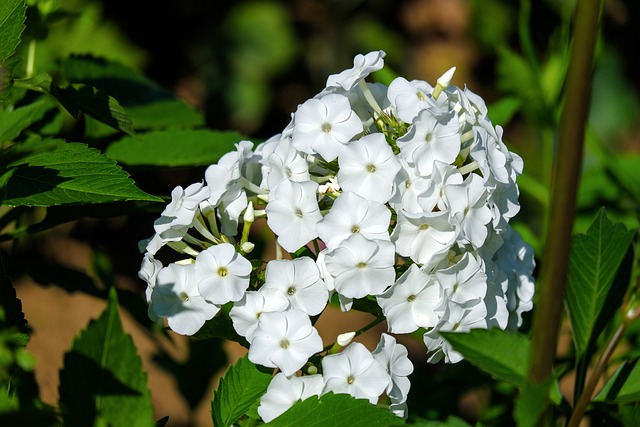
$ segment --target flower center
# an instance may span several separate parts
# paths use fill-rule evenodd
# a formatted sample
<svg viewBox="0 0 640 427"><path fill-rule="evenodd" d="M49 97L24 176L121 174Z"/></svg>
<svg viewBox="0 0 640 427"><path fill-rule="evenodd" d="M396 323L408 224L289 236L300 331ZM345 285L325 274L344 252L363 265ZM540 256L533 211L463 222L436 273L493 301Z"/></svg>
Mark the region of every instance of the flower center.
<svg viewBox="0 0 640 427"><path fill-rule="evenodd" d="M292 172L290 168L288 167L287 166L284 170L284 171L286 175L286 176L290 177L292 176Z"/></svg>
<svg viewBox="0 0 640 427"><path fill-rule="evenodd" d="M303 213L300 208L297 208L296 211L296 215L300 218L304 217L303 216Z"/></svg>
<svg viewBox="0 0 640 427"><path fill-rule="evenodd" d="M419 90L416 94L417 98L421 101L425 101L426 100L426 96L420 91Z"/></svg>
<svg viewBox="0 0 640 427"><path fill-rule="evenodd" d="M372 164L368 164L370 165L367 165L366 170L371 173L377 172L376 171L376 166Z"/></svg>
<svg viewBox="0 0 640 427"><path fill-rule="evenodd" d="M228 274L228 269L225 267L219 267L217 272L220 277L226 277Z"/></svg>
<svg viewBox="0 0 640 427"><path fill-rule="evenodd" d="M419 229L420 231L424 231L428 229L429 228L429 224L424 223L420 225Z"/></svg>
<svg viewBox="0 0 640 427"><path fill-rule="evenodd" d="M351 230L352 233L359 233L360 231L360 227L358 225L354 225Z"/></svg>
<svg viewBox="0 0 640 427"><path fill-rule="evenodd" d="M359 262L356 266L356 267L360 268L364 268L368 265L367 264L366 262Z"/></svg>
<svg viewBox="0 0 640 427"><path fill-rule="evenodd" d="M432 133L428 133L425 137L425 141L428 143L430 143L432 141L433 137Z"/></svg>
<svg viewBox="0 0 640 427"><path fill-rule="evenodd" d="M280 341L280 347L283 349L288 349L289 345L290 345L289 341L285 338Z"/></svg>
<svg viewBox="0 0 640 427"><path fill-rule="evenodd" d="M349 375L347 379L347 382L350 386L355 380L355 379L353 375Z"/></svg>
<svg viewBox="0 0 640 427"><path fill-rule="evenodd" d="M290 286L287 291L287 294L291 296L294 295L296 290L294 286Z"/></svg>
<svg viewBox="0 0 640 427"><path fill-rule="evenodd" d="M411 182L410 180L406 180L405 183L405 188L407 188L407 189L411 187Z"/></svg>
<svg viewBox="0 0 640 427"><path fill-rule="evenodd" d="M326 122L321 125L321 130L326 133L330 132L332 130L332 126L331 123Z"/></svg>
<svg viewBox="0 0 640 427"><path fill-rule="evenodd" d="M412 294L413 295L409 295L407 298L407 301L410 302L414 301L416 297L416 296Z"/></svg>
<svg viewBox="0 0 640 427"><path fill-rule="evenodd" d="M189 301L189 297L185 292L181 292L179 295L180 298L185 302Z"/></svg>

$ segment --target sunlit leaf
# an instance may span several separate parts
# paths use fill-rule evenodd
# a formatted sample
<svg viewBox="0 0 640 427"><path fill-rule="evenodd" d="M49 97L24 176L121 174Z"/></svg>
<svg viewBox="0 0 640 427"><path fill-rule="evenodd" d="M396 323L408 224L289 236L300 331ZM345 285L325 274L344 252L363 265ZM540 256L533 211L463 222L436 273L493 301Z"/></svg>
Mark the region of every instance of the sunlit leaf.
<svg viewBox="0 0 640 427"><path fill-rule="evenodd" d="M9 164L9 168L15 169L7 184L5 198L3 203L8 205L49 206L68 204L101 203L122 200L161 201L161 199L139 190L125 172L111 159L103 155L97 150L80 143L66 143L60 140L44 140L31 144L35 148L40 145L45 147L24 156Z"/></svg>
<svg viewBox="0 0 640 427"><path fill-rule="evenodd" d="M283 414L265 425L271 427L291 427L295 426L316 427L332 426L339 427L383 427L405 425L404 420L394 415L387 409L372 404L366 399L356 399L349 395L328 393L319 397L313 396L303 401L299 401Z"/></svg>
<svg viewBox="0 0 640 427"><path fill-rule="evenodd" d="M462 354L469 362L498 379L520 385L524 384L528 365L529 350L530 342L526 336L518 333L513 333L494 328L489 330L481 329L473 329L464 333L447 332L440 334L452 345L454 349Z"/></svg>
<svg viewBox="0 0 640 427"><path fill-rule="evenodd" d="M224 376L220 381L218 388L214 393L214 397L211 403L211 411L214 425L218 427L227 427L231 426L243 415L251 408L257 406L260 398L266 390L270 382L272 377L270 373L262 371L245 356L228 369Z"/></svg>
<svg viewBox="0 0 640 427"><path fill-rule="evenodd" d="M112 287L110 294L108 306L97 320L92 320L74 341L70 352L66 353L64 359L64 366L60 373L60 406L65 426L92 426L100 418L111 426L122 427L152 426L153 407L150 392L147 386L147 377L131 337L123 331L118 311L116 292Z"/></svg>
<svg viewBox="0 0 640 427"><path fill-rule="evenodd" d="M2 0L0 3L0 64L11 55L20 42L20 37L24 27L26 6L24 0Z"/></svg>
<svg viewBox="0 0 640 427"><path fill-rule="evenodd" d="M628 249L635 231L629 231L621 224L612 224L602 208L586 234L580 234L573 237L567 279L566 304L578 356L582 356L585 352L590 341L599 334L604 326L601 314L605 308L605 303L610 296L617 271ZM609 311L612 315L616 307L609 307Z"/></svg>
<svg viewBox="0 0 640 427"><path fill-rule="evenodd" d="M111 144L105 152L108 156L119 162L129 165L145 165L174 167L179 166L205 166L217 162L224 154L235 150L235 144L245 139L242 135L236 132L228 132L208 130L190 130L169 129L154 131L144 134L140 134L135 137L126 137Z"/></svg>

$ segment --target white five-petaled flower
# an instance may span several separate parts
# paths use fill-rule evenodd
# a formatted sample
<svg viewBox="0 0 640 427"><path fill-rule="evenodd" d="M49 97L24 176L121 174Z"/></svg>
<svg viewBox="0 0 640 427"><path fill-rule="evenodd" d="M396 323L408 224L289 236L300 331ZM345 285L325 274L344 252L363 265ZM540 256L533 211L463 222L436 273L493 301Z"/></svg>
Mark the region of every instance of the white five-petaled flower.
<svg viewBox="0 0 640 427"><path fill-rule="evenodd" d="M330 94L318 99L310 99L300 106L295 114L292 138L293 146L299 150L310 154L319 153L325 161L333 161L344 147L355 136L363 131L362 121L352 109L346 96L337 94Z"/></svg>
<svg viewBox="0 0 640 427"><path fill-rule="evenodd" d="M388 229L391 216L389 209L379 202L368 200L350 191L344 191L335 201L329 213L318 223L317 228L319 236L325 243L329 250L335 249L339 243L353 234L358 233L371 240L377 239L384 240L390 240Z"/></svg>
<svg viewBox="0 0 640 427"><path fill-rule="evenodd" d="M232 244L224 243L219 245L215 245L203 251L197 256L195 264L195 276L200 293L206 300L216 304L224 304L231 301L237 301L241 299L249 284L249 278L252 268L251 263L236 251Z"/></svg>
<svg viewBox="0 0 640 427"><path fill-rule="evenodd" d="M317 183L309 181L298 183L284 180L269 192L269 202L266 208L268 226L278 235L278 242L286 251L293 252L318 236L316 228L318 221L322 218L316 198Z"/></svg>
<svg viewBox="0 0 640 427"><path fill-rule="evenodd" d="M358 140L351 143L343 149L338 158L339 166L339 171L337 175L338 181L342 189L346 191L352 191L365 198L386 204L392 194L394 180L401 166L382 133L375 133L364 136Z"/></svg>
<svg viewBox="0 0 640 427"><path fill-rule="evenodd" d="M337 86L341 87L346 91L350 91L358 82L366 77L371 73L380 70L384 65L383 57L387 54L383 51L374 51L365 55L359 54L355 56L353 63L353 68L345 70L338 74L330 75L327 80L326 85L328 87L332 87Z"/></svg>
<svg viewBox="0 0 640 427"><path fill-rule="evenodd" d="M266 392L260 399L260 404L257 410L260 416L264 422L269 422L276 418L287 410L299 400L304 400L312 396L319 396L323 389L324 383L323 378L320 374L297 377L293 376L288 377L281 372L274 376L269 385Z"/></svg>
<svg viewBox="0 0 640 427"><path fill-rule="evenodd" d="M257 328L260 316L266 312L281 312L290 307L289 301L284 293L276 289L264 289L264 287L257 291L247 291L241 300L235 302L229 313L231 319L235 330L238 334L245 337L250 344L252 342L254 333Z"/></svg>
<svg viewBox="0 0 640 427"><path fill-rule="evenodd" d="M413 371L413 366L408 357L408 352L405 346L398 343L395 338L387 334L383 333L379 343L373 352L373 356L386 370L390 376L391 380L386 392L392 404L400 404L406 401L411 384L408 377Z"/></svg>
<svg viewBox="0 0 640 427"><path fill-rule="evenodd" d="M464 306L474 305L480 303L487 293L487 276L478 260L467 251L457 263L447 268L436 271L435 275L446 293L449 300Z"/></svg>
<svg viewBox="0 0 640 427"><path fill-rule="evenodd" d="M175 332L184 335L193 335L204 325L205 321L211 319L220 310L219 306L206 301L199 293L196 283L193 264L181 265L174 263L160 270L156 277L156 283L151 294L151 305L156 316L167 318L169 327Z"/></svg>
<svg viewBox="0 0 640 427"><path fill-rule="evenodd" d="M420 214L404 212L397 212L397 223L391 235L391 241L395 243L397 253L402 256L408 256L415 262L419 264L432 265L444 259L455 241L456 232L449 222L449 216L447 212L427 212Z"/></svg>
<svg viewBox="0 0 640 427"><path fill-rule="evenodd" d="M327 356L322 359L323 374L325 381L324 393L331 392L349 394L357 398L367 399L373 404L377 403L379 397L387 388L392 379L385 369L361 343L354 342L340 353Z"/></svg>
<svg viewBox="0 0 640 427"><path fill-rule="evenodd" d="M422 81L414 81L410 82L402 77L398 77L391 82L388 89L387 96L389 100L395 106L397 117L410 124L421 110L429 108L433 111L440 110L432 96L433 87L426 82Z"/></svg>
<svg viewBox="0 0 640 427"><path fill-rule="evenodd" d="M425 109L418 114L406 134L397 139L397 143L403 157L408 163L415 164L421 175L427 176L432 173L434 161L440 161L446 163L453 163L460 151L460 137L457 118L452 114L444 114L436 115L429 110Z"/></svg>
<svg viewBox="0 0 640 427"><path fill-rule="evenodd" d="M393 266L395 259L394 247L391 242L383 240L369 240L360 234L352 234L349 238L342 241L338 247L325 255L324 260L327 269L334 279L333 285L339 294L349 298L361 298L367 295L378 295L394 282L395 270Z"/></svg>
<svg viewBox="0 0 640 427"><path fill-rule="evenodd" d="M478 174L471 173L462 184L447 186L444 190L459 234L458 238L464 243L469 242L473 247L478 248L482 246L486 239L488 234L487 224L491 221L492 215L490 210L486 203L487 192L482 183L482 179Z"/></svg>
<svg viewBox="0 0 640 427"><path fill-rule="evenodd" d="M441 286L433 277L419 268L416 264L412 264L406 272L386 291L381 295L377 296L377 301L387 319L390 333L410 333L421 327L433 327L438 323L441 312L439 308L442 304L444 294Z"/></svg>
<svg viewBox="0 0 640 427"><path fill-rule="evenodd" d="M317 315L327 306L329 292L325 283L320 277L320 272L314 261L308 257L301 257L293 260L275 260L271 261L267 264L265 276L265 282L261 290L277 289L284 294L289 301L292 307L300 310L311 316Z"/></svg>
<svg viewBox="0 0 640 427"><path fill-rule="evenodd" d="M273 368L279 368L286 376L291 376L303 366L313 354L321 351L323 347L322 340L317 331L312 325L307 314L297 309L290 309L283 312L266 312L261 314L257 328L254 333L253 340L249 349L248 358L254 363Z"/></svg>
<svg viewBox="0 0 640 427"><path fill-rule="evenodd" d="M292 145L290 139L282 139L273 152L268 157L269 170L267 180L268 188L274 188L279 183L284 180L289 180L297 182L309 181L310 177L307 163L305 160Z"/></svg>

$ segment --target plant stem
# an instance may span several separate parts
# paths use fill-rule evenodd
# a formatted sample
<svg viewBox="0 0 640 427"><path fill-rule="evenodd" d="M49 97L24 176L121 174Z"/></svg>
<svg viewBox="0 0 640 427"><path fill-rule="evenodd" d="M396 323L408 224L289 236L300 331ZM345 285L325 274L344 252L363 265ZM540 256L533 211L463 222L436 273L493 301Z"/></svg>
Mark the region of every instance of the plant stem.
<svg viewBox="0 0 640 427"><path fill-rule="evenodd" d="M586 408L590 401L596 386L600 378L604 372L613 353L617 347L627 327L628 323L623 321L618 327L600 357L584 388L580 397L574 408L572 414L568 423L568 427L577 427L580 423L584 415Z"/></svg>
<svg viewBox="0 0 640 427"><path fill-rule="evenodd" d="M577 6L569 68L567 73L565 101L562 113L558 138L558 149L552 180L551 202L549 207L544 257L542 261L539 285L539 293L534 317L529 377L535 383L542 383L550 376L556 352L558 333L561 318L567 268L582 158L586 123L589 105L594 52L602 0L579 0Z"/></svg>

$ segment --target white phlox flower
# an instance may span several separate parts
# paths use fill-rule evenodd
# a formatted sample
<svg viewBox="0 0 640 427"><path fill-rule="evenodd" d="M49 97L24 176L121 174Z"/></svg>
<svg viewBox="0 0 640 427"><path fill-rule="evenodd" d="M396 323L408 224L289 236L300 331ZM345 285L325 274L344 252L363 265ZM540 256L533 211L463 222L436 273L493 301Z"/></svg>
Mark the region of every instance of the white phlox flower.
<svg viewBox="0 0 640 427"><path fill-rule="evenodd" d="M408 357L408 350L401 344L397 343L395 338L387 334L383 333L379 342L376 348L373 352L373 356L385 369L389 375L391 380L386 390L386 393L392 404L398 405L406 402L411 385L408 377L413 371L413 366Z"/></svg>
<svg viewBox="0 0 640 427"><path fill-rule="evenodd" d="M299 183L284 180L269 193L269 202L266 208L268 226L278 235L278 242L285 250L292 252L296 250L318 236L316 228L318 221L322 218L316 197L318 184L310 181Z"/></svg>
<svg viewBox="0 0 640 427"><path fill-rule="evenodd" d="M154 259L153 255L147 252L144 256L140 269L138 273L138 277L147 283L145 294L146 300L149 305L147 310L149 318L154 322L158 322L162 319L154 313L152 305L151 295L156 282L156 278L158 273L163 267L162 263L158 260Z"/></svg>
<svg viewBox="0 0 640 427"><path fill-rule="evenodd" d="M318 315L327 306L329 292L327 286L320 277L320 272L314 261L308 257L301 257L293 260L275 260L271 261L267 264L265 276L265 282L261 290L276 289L283 293L289 301L292 307L300 310L311 316Z"/></svg>
<svg viewBox="0 0 640 427"><path fill-rule="evenodd" d="M368 200L350 191L344 191L335 201L329 213L318 222L317 229L319 236L330 250L335 249L339 243L353 234L359 233L370 240L389 240L390 238L388 230L391 214L388 208L379 202Z"/></svg>
<svg viewBox="0 0 640 427"><path fill-rule="evenodd" d="M487 238L488 233L487 224L491 221L492 217L491 211L486 203L487 193L485 188L482 183L482 179L478 174L471 173L461 185L452 185L448 186L444 189L451 211L454 222L459 233L458 239L464 243L468 242L476 248L481 247Z"/></svg>
<svg viewBox="0 0 640 427"><path fill-rule="evenodd" d="M169 327L175 332L184 335L192 335L204 325L205 321L214 317L221 307L207 301L199 294L195 278L194 264L182 265L173 263L160 270L156 277L156 284L151 294L151 305L156 316L167 318Z"/></svg>
<svg viewBox="0 0 640 427"><path fill-rule="evenodd" d="M280 312L284 311L290 307L289 300L285 294L277 289L265 289L264 287L257 291L247 291L239 301L235 302L229 313L231 319L235 330L238 334L246 338L249 343L251 343L260 318L261 314L267 312Z"/></svg>
<svg viewBox="0 0 640 427"><path fill-rule="evenodd" d="M374 51L365 55L359 54L355 56L353 63L353 68L345 70L338 74L330 75L327 80L326 85L328 87L338 86L343 88L345 91L349 91L361 80L365 78L371 73L382 69L384 65L383 57L387 54L383 51Z"/></svg>
<svg viewBox="0 0 640 427"><path fill-rule="evenodd" d="M292 138L293 146L299 150L310 154L319 153L325 161L334 161L344 146L350 142L352 138L363 131L363 126L361 120L351 108L347 97L339 94L330 94L318 99L310 99L301 105L295 114Z"/></svg>
<svg viewBox="0 0 640 427"><path fill-rule="evenodd" d="M394 181L394 187L392 196L389 200L389 205L397 212L401 210L412 213L419 213L425 210L419 202L419 198L432 184L433 180L429 177L425 177L421 175L414 165L410 165L401 157L397 157L401 166L401 168Z"/></svg>
<svg viewBox="0 0 640 427"><path fill-rule="evenodd" d="M428 187L418 196L417 203L421 206L424 211L431 211L436 208L440 211L449 211L449 204L446 195L445 188L449 186L462 184L464 178L455 167L446 163L435 161Z"/></svg>
<svg viewBox="0 0 640 427"><path fill-rule="evenodd" d="M436 271L435 276L447 295L448 299L463 306L471 306L481 303L487 293L487 276L480 262L470 252L466 252L458 262L447 268Z"/></svg>
<svg viewBox="0 0 640 427"><path fill-rule="evenodd" d="M397 223L391 235L391 241L395 243L397 253L402 256L408 256L415 262L419 264L433 264L445 258L449 250L455 241L456 233L449 221L449 214L445 212L427 212L420 214L416 214L405 212L397 212Z"/></svg>
<svg viewBox="0 0 640 427"><path fill-rule="evenodd" d="M440 318L444 295L442 286L429 274L420 269L416 264L412 264L392 286L382 294L377 296L377 301L387 319L389 331L393 333L410 333L415 331L420 327L428 328L436 326Z"/></svg>
<svg viewBox="0 0 640 427"><path fill-rule="evenodd" d="M387 371L363 344L357 342L353 342L341 352L327 356L322 359L322 370L325 383L323 393L331 392L348 394L356 398L368 399L374 405L390 384L391 378Z"/></svg>
<svg viewBox="0 0 640 427"><path fill-rule="evenodd" d="M286 139L280 142L272 153L268 156L269 170L267 180L268 188L274 188L279 183L284 180L289 180L297 182L309 181L310 177L307 163L304 159L291 144L290 140Z"/></svg>
<svg viewBox="0 0 640 427"><path fill-rule="evenodd" d="M264 422L269 422L276 418L294 405L297 401L306 399L312 396L319 396L322 392L324 384L323 378L320 374L301 376L300 377L292 376L288 377L281 372L274 376L269 385L266 392L261 398L257 411Z"/></svg>
<svg viewBox="0 0 640 427"><path fill-rule="evenodd" d="M462 355L453 349L449 343L439 335L439 332L466 332L475 328L486 329L486 306L482 303L466 308L452 301L447 307L444 315L439 323L436 327L424 334L423 338L429 354L428 363L436 363L443 359L447 363L456 363L463 359Z"/></svg>
<svg viewBox="0 0 640 427"><path fill-rule="evenodd" d="M215 304L224 304L231 301L237 301L241 299L249 284L249 278L252 268L251 263L236 251L232 244L226 243L213 246L203 251L197 256L195 264L195 277L200 294L207 300Z"/></svg>
<svg viewBox="0 0 640 427"><path fill-rule="evenodd" d="M435 160L447 163L453 163L460 151L460 138L457 119L453 114L444 114L436 115L426 109L419 112L405 136L398 138L397 142L403 157L408 163L414 164L422 175L431 175L433 168L433 164Z"/></svg>
<svg viewBox="0 0 640 427"><path fill-rule="evenodd" d="M308 314L296 309L290 309L283 312L265 312L260 315L258 326L254 333L248 356L250 361L267 367L278 368L287 376L291 376L303 366L313 354L321 351L323 347L322 341L316 329L312 326Z"/></svg>
<svg viewBox="0 0 640 427"><path fill-rule="evenodd" d="M340 294L350 298L361 298L367 295L378 295L394 282L395 274L394 265L395 257L394 248L391 242L383 240L369 240L360 234L352 234L349 238L342 241L338 247L325 255L325 263L327 269L334 279L335 290Z"/></svg>
<svg viewBox="0 0 640 427"><path fill-rule="evenodd" d="M421 110L430 109L436 113L441 111L432 96L433 87L426 82L415 80L411 82L402 77L398 77L391 82L388 89L387 95L392 104L395 105L397 117L407 123L411 123Z"/></svg>
<svg viewBox="0 0 640 427"><path fill-rule="evenodd" d="M340 169L337 176L340 186L346 191L352 191L365 198L385 204L391 196L393 189L393 184L396 176L401 167L391 148L387 143L383 135L379 133L364 136L358 140L351 143L342 150L338 159Z"/></svg>

